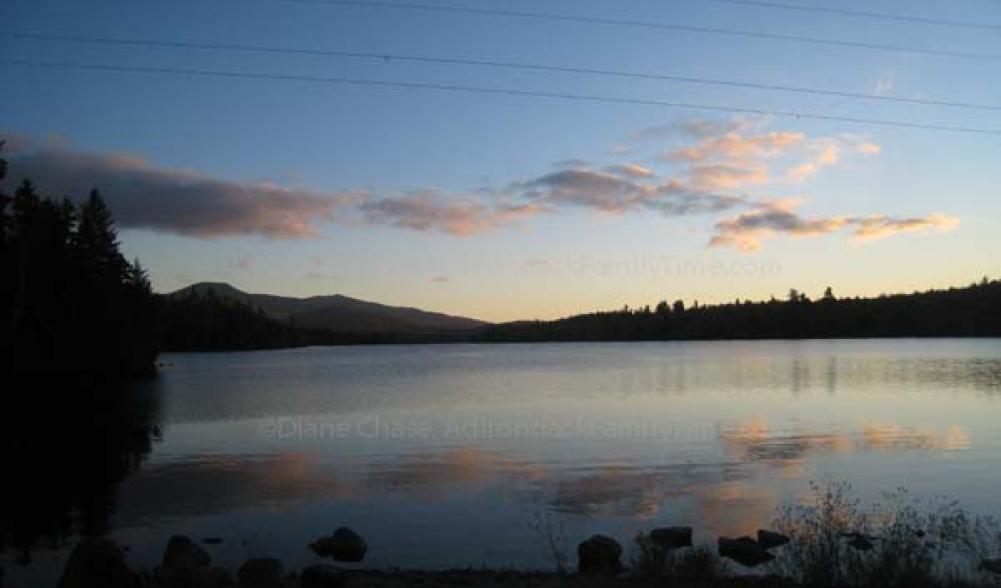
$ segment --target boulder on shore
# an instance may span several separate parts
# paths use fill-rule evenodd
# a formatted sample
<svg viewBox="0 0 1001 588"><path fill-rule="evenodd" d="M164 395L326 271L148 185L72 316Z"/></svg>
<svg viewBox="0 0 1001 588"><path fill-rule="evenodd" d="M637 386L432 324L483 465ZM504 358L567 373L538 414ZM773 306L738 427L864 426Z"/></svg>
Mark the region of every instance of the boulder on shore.
<svg viewBox="0 0 1001 588"><path fill-rule="evenodd" d="M79 541L71 554L56 588L136 588L139 584L139 579L125 564L123 552L110 540L102 538L90 538Z"/></svg>
<svg viewBox="0 0 1001 588"><path fill-rule="evenodd" d="M774 556L768 552L752 538L744 536L735 539L733 538L719 537L718 542L718 551L720 556L728 558L746 567L754 567L773 560Z"/></svg>
<svg viewBox="0 0 1001 588"><path fill-rule="evenodd" d="M367 545L365 541L358 533L347 527L340 527L329 537L323 537L311 543L309 547L318 555L322 557L329 557L335 561L348 562L359 562L363 560L367 550Z"/></svg>
<svg viewBox="0 0 1001 588"><path fill-rule="evenodd" d="M238 587L243 588L281 588L283 584L283 566L280 560L271 558L254 558L246 561L237 569Z"/></svg>
<svg viewBox="0 0 1001 588"><path fill-rule="evenodd" d="M649 536L650 540L653 544L666 550L670 550L692 546L692 536L693 532L691 527L676 526L674 527L656 528L650 531Z"/></svg>
<svg viewBox="0 0 1001 588"><path fill-rule="evenodd" d="M789 543L790 539L787 535L780 533L763 529L759 529L757 532L757 541L760 546L766 550L779 547Z"/></svg>
<svg viewBox="0 0 1001 588"><path fill-rule="evenodd" d="M321 564L307 567L302 572L299 579L301 588L337 588L343 585L346 581L346 577L345 573L334 566L330 565Z"/></svg>
<svg viewBox="0 0 1001 588"><path fill-rule="evenodd" d="M225 568L217 566L208 566L195 571L193 575L193 586L197 588L225 588L233 586L235 582L229 570Z"/></svg>
<svg viewBox="0 0 1001 588"><path fill-rule="evenodd" d="M578 571L582 574L607 574L612 575L617 574L623 570L620 560L622 549L621 545L613 539L603 535L597 534L578 544Z"/></svg>
<svg viewBox="0 0 1001 588"><path fill-rule="evenodd" d="M190 571L210 565L211 558L208 552L188 537L183 535L175 535L170 538L164 552L162 562L164 567Z"/></svg>

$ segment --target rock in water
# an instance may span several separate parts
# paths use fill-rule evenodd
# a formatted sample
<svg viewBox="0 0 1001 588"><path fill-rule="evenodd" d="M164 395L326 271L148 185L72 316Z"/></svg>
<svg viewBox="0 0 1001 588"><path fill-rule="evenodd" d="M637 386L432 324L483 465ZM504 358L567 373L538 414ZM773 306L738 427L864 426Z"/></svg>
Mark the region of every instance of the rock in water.
<svg viewBox="0 0 1001 588"><path fill-rule="evenodd" d="M303 570L300 576L300 582L301 588L337 588L343 585L346 580L346 576L342 571L331 565L314 565L308 567Z"/></svg>
<svg viewBox="0 0 1001 588"><path fill-rule="evenodd" d="M782 546L790 542L790 538L787 536L777 532L761 529L757 530L757 541L760 546L766 550Z"/></svg>
<svg viewBox="0 0 1001 588"><path fill-rule="evenodd" d="M869 551L874 548L874 544L872 538L862 533L844 533L842 536L849 539L848 545L853 548L860 551Z"/></svg>
<svg viewBox="0 0 1001 588"><path fill-rule="evenodd" d="M678 526L674 527L657 528L650 531L649 536L652 543L657 546L667 550L671 550L679 548L692 546L692 536L693 532L691 527L685 527Z"/></svg>
<svg viewBox="0 0 1001 588"><path fill-rule="evenodd" d="M202 548L185 535L175 535L169 539L162 561L164 567L190 571L210 565L212 557Z"/></svg>
<svg viewBox="0 0 1001 588"><path fill-rule="evenodd" d="M279 560L271 558L255 558L246 561L237 569L238 584L239 588L282 588L283 565Z"/></svg>
<svg viewBox="0 0 1001 588"><path fill-rule="evenodd" d="M129 570L124 561L124 554L111 540L101 538L81 539L71 554L57 588L136 588L139 584L139 578Z"/></svg>
<svg viewBox="0 0 1001 588"><path fill-rule="evenodd" d="M607 536L597 534L578 544L578 571L582 574L616 574L623 570L620 560L622 548L618 542Z"/></svg>
<svg viewBox="0 0 1001 588"><path fill-rule="evenodd" d="M718 538L718 549L720 556L729 558L746 567L755 567L772 560L775 557L769 553L752 538L744 536L736 539L723 537Z"/></svg>
<svg viewBox="0 0 1001 588"><path fill-rule="evenodd" d="M332 536L318 539L308 546L319 556L332 558L336 561L347 562L358 562L362 561L367 551L367 545L365 541L358 533L347 527L341 527L336 530Z"/></svg>

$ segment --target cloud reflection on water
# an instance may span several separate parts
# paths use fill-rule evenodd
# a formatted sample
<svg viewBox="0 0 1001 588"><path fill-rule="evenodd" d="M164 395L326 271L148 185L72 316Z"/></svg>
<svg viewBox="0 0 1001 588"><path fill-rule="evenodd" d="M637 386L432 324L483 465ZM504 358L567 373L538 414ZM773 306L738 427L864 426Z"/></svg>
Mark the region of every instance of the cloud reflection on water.
<svg viewBox="0 0 1001 588"><path fill-rule="evenodd" d="M589 518L616 517L651 521L680 504L690 503L702 527L718 532L744 532L770 520L780 502L778 486L782 480L803 479L812 458L857 453L919 451L960 451L972 448L971 436L961 425L940 429L910 427L887 422L860 422L856 430L772 428L761 416L718 427L719 459L686 460L672 454L670 444L660 461L605 458L587 465L480 447L451 447L393 455L378 455L346 461L323 453L306 451L253 456L237 455L204 455L155 465L125 485L119 510L124 523L234 511L253 506L350 499L377 502L402 493L409 500L446 500L491 492L532 509L546 509L568 516Z"/></svg>

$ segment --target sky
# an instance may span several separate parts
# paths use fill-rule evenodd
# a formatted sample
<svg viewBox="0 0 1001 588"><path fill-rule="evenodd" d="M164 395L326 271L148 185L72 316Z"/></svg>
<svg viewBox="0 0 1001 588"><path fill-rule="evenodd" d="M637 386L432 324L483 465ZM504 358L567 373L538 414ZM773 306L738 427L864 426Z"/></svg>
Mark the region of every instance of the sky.
<svg viewBox="0 0 1001 588"><path fill-rule="evenodd" d="M837 295L867 295L951 286L1001 274L1001 170L997 164L1001 141L1001 5L994 0L834 2L827 0L787 0L829 12L720 0L415 0L412 4L488 11L438 11L374 2L331 4L318 0L233 0L154 2L150 0L9 0L0 9L0 130L11 169L7 189L27 175L49 195L79 198L99 186L118 218L123 250L149 267L156 290L167 292L197 281L225 281L247 291L303 296L333 293L496 321L542 318L679 299L709 303L784 296L791 287L816 297L829 285ZM856 96L780 91L735 85L414 60L410 57L626 72L833 91ZM720 29L843 42L835 44L719 33ZM843 14L839 9L928 18L930 22ZM511 12L571 15L575 20L514 16ZM332 78L417 86L331 83ZM299 52L232 50L232 46L291 49ZM964 103L968 106L920 104L913 100ZM67 63L125 69L84 69ZM344 52L391 57L347 57Z"/></svg>

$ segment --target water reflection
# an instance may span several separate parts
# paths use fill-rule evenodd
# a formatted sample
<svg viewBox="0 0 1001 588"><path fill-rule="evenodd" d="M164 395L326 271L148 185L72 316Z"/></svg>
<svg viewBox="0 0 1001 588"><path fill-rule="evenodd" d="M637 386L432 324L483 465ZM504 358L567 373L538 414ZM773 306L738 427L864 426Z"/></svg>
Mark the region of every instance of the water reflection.
<svg viewBox="0 0 1001 588"><path fill-rule="evenodd" d="M363 494L363 489L339 478L336 468L319 460L315 455L299 453L284 454L255 456L237 455L205 455L189 456L181 461L162 464L148 468L129 481L121 494L117 519L130 526L147 525L173 519L184 519L228 512L250 505L281 506L303 501L319 499L341 499Z"/></svg>
<svg viewBox="0 0 1001 588"><path fill-rule="evenodd" d="M257 417L391 409L433 410L440 407L571 396L578 398L628 398L647 395L676 396L706 393L773 394L786 391L794 397L822 393L891 393L908 395L968 392L989 396L1001 394L1001 340L920 340L709 342L607 344L545 344L508 346L454 345L425 350L419 346L362 347L223 354L169 354L170 406L165 416L169 422L207 422Z"/></svg>
<svg viewBox="0 0 1001 588"><path fill-rule="evenodd" d="M733 460L743 462L767 462L779 468L787 468L799 465L812 454L836 453L841 454L878 451L930 450L963 450L971 448L972 441L970 434L960 425L948 426L941 430L928 428L907 427L887 422L868 422L861 420L857 431L813 431L797 428L787 431L771 430L764 416L759 416L752 419L720 429L720 443Z"/></svg>
<svg viewBox="0 0 1001 588"><path fill-rule="evenodd" d="M310 563L304 545L329 528L350 523L372 539L372 566L544 565L546 555L526 539L533 512L545 511L565 521L569 538L600 531L627 540L639 529L662 524L693 524L702 538L748 533L771 520L777 507L795 500L809 479L847 480L881 491L905 482L913 492L979 500L964 503L975 510L988 503L1001 457L1001 437L995 424L1001 379L1001 342L953 341L466 346L311 349L255 353L170 356L155 389L125 395L61 386L78 392L5 407L4 448L7 470L29 480L3 508L4 545L29 553L30 545L57 545L77 531L96 533L109 530L129 543L140 567L158 561L165 538L175 532L224 536L236 559L246 535L268 537L259 552L288 559L289 567ZM348 433L343 435L280 434L264 425L282 419Z"/></svg>
<svg viewBox="0 0 1001 588"><path fill-rule="evenodd" d="M158 395L149 383L123 384L92 378L49 377L17 382L10 379L2 397L0 444L5 472L5 498L0 507L0 551L15 550L20 563L29 563L35 548L59 546L75 534L98 535L108 531L120 483L138 468L151 451L153 442L158 438Z"/></svg>

